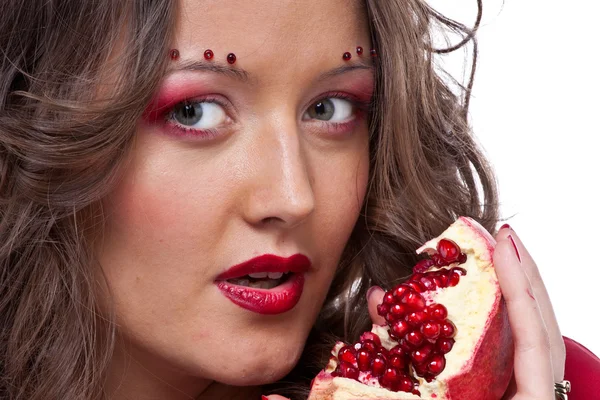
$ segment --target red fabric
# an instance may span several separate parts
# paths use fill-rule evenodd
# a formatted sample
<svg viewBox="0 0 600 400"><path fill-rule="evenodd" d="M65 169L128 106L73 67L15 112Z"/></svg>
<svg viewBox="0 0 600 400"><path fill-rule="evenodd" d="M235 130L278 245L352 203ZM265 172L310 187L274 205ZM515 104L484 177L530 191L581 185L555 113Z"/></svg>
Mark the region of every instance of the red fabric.
<svg viewBox="0 0 600 400"><path fill-rule="evenodd" d="M571 381L572 389L568 396L568 400L600 400L600 359L589 350L580 344L568 338L564 337L566 349L565 379Z"/></svg>

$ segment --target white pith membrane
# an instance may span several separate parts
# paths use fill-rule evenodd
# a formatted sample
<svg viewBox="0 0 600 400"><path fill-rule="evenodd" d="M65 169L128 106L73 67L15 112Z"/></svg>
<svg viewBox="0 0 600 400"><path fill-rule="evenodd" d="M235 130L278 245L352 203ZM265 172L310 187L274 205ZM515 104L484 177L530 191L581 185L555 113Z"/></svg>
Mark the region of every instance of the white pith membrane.
<svg viewBox="0 0 600 400"><path fill-rule="evenodd" d="M292 273L289 272L285 273L268 273L264 272L266 273L250 274L254 276L247 275L242 277L229 279L228 278L227 282L235 285L249 287L259 289L271 289L276 287L282 284L289 279ZM277 275L282 275L278 278L269 278L279 276Z"/></svg>
<svg viewBox="0 0 600 400"><path fill-rule="evenodd" d="M467 271L456 287L438 288L434 291L420 293L429 305L435 302L444 305L448 311L448 317L456 326L455 344L450 352L445 354L446 362L445 368L431 383L419 377L411 366L412 375L419 381L420 396L406 392L394 392L381 387L376 378L366 379L368 373L362 371L359 375L360 382L349 378L335 377L323 382L316 379L309 399L345 400L356 399L417 399L448 400L446 382L456 375L468 374L481 337L487 327L488 319L494 305L498 288L497 279L485 240L474 233L473 229L459 220L438 237L428 242L416 252L426 252L431 254L435 252L439 240L445 238L454 241L467 256L467 261L461 265L453 264L449 267L459 266ZM373 325L372 332L380 337L382 346L389 350L399 343L388 336L388 326ZM338 366L337 353L346 344L339 342L332 351L332 357L324 372L331 374ZM319 397L320 384L328 397ZM439 268L433 267L427 271L433 271Z"/></svg>

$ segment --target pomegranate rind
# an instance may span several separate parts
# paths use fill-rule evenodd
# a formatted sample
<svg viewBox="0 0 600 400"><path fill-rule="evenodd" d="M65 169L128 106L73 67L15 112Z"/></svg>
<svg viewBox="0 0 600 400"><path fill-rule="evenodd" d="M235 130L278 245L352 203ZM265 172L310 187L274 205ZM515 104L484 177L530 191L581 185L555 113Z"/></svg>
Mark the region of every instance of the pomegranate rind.
<svg viewBox="0 0 600 400"><path fill-rule="evenodd" d="M506 307L495 272L491 276L494 289L494 301L483 329L483 333L479 338L472 351L473 356L462 367L460 373L446 379L446 395L449 400L475 399L480 400L496 400L502 397L508 386L512 375L514 358L512 333L510 329ZM477 263L479 268L493 270L493 254L496 242L492 236L477 222L469 218L461 217L447 230L438 237L426 243L419 251L429 251L436 248L438 241L444 237L456 239L461 248L468 246L456 238L472 238L470 247L474 248ZM449 359L453 356L451 351L448 355Z"/></svg>

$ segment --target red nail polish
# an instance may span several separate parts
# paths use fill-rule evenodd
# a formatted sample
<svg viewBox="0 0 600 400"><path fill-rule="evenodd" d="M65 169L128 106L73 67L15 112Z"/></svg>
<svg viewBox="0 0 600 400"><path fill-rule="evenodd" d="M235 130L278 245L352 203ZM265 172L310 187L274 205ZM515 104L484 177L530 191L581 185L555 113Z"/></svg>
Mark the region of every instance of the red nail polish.
<svg viewBox="0 0 600 400"><path fill-rule="evenodd" d="M521 258L516 244L512 236L513 235L508 235L508 237L510 240L513 246L517 257L519 261L520 262L521 262Z"/></svg>
<svg viewBox="0 0 600 400"><path fill-rule="evenodd" d="M503 224L500 228L500 230L505 229L512 229L509 224Z"/></svg>
<svg viewBox="0 0 600 400"><path fill-rule="evenodd" d="M267 396L261 395L261 400L269 400Z"/></svg>

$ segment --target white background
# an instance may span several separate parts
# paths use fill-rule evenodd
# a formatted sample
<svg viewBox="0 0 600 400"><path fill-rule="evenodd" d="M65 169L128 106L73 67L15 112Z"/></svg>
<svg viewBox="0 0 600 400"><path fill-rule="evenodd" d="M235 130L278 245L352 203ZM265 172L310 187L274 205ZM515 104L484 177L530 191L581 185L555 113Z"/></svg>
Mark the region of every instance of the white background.
<svg viewBox="0 0 600 400"><path fill-rule="evenodd" d="M537 263L553 302L562 333L582 343L596 354L600 355L600 185L600 20L600 3L595 0L504 0L484 0L484 19L479 34L480 56L470 114L475 133L496 170L499 183L502 214L519 235ZM475 0L430 0L430 4L449 16L471 26L475 18L477 6ZM463 53L445 61L451 71L460 71Z"/></svg>

